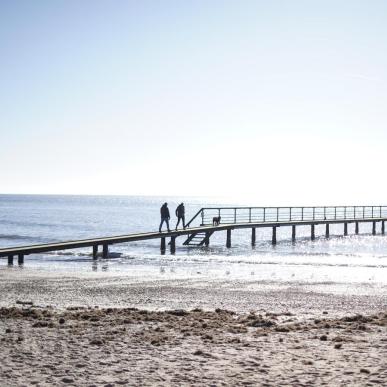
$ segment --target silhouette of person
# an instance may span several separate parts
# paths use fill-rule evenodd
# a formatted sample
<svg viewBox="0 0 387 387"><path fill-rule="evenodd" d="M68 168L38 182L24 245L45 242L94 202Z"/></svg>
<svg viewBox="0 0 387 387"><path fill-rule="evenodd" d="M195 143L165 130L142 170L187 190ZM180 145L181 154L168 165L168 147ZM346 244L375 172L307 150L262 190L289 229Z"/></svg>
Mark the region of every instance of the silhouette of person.
<svg viewBox="0 0 387 387"><path fill-rule="evenodd" d="M178 218L176 226L176 230L177 230L179 223L180 225L180 220L182 220L183 227L184 229L186 228L185 223L185 210L184 203L182 203L176 208L175 213L176 217Z"/></svg>
<svg viewBox="0 0 387 387"><path fill-rule="evenodd" d="M170 232L169 223L170 215L168 207L168 203L164 203L160 209L161 218L161 222L159 228L159 232L161 232L161 229L164 222L168 225L167 226L168 232Z"/></svg>

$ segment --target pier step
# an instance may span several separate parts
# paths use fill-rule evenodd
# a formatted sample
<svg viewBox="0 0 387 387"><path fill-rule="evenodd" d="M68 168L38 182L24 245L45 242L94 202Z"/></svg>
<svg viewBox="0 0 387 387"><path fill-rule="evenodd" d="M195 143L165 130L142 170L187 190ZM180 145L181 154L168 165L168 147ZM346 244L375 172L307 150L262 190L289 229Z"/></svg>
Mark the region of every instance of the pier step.
<svg viewBox="0 0 387 387"><path fill-rule="evenodd" d="M213 234L213 230L212 232L205 233L207 232L200 232L192 234L191 233L183 244L184 245L195 246L199 247L204 245L206 241L206 238L210 239L208 238Z"/></svg>

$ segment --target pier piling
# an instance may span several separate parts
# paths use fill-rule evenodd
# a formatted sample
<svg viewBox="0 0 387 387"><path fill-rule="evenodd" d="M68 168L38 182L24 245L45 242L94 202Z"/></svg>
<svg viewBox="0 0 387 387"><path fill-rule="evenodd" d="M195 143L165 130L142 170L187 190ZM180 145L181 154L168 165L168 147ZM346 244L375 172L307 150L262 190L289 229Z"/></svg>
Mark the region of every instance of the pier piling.
<svg viewBox="0 0 387 387"><path fill-rule="evenodd" d="M205 238L204 243L206 247L208 247L210 242L210 233L208 232L205 233Z"/></svg>
<svg viewBox="0 0 387 387"><path fill-rule="evenodd" d="M272 230L272 245L276 245L277 241L276 235L276 231L277 227L275 225Z"/></svg>
<svg viewBox="0 0 387 387"><path fill-rule="evenodd" d="M94 245L93 248L93 254L92 252L93 256L94 261L95 260L97 259L98 251L98 245Z"/></svg>
<svg viewBox="0 0 387 387"><path fill-rule="evenodd" d="M22 254L18 254L18 265L23 265L24 263L24 255Z"/></svg>
<svg viewBox="0 0 387 387"><path fill-rule="evenodd" d="M103 249L102 256L104 259L108 258L108 246L107 244L103 244Z"/></svg>
<svg viewBox="0 0 387 387"><path fill-rule="evenodd" d="M355 222L355 234L358 235L359 233L359 222Z"/></svg>
<svg viewBox="0 0 387 387"><path fill-rule="evenodd" d="M328 223L327 222L326 227L325 237L328 238L330 237L330 227Z"/></svg>
<svg viewBox="0 0 387 387"><path fill-rule="evenodd" d="M176 238L175 236L171 236L170 245L170 252L171 254L175 254L176 250Z"/></svg>
<svg viewBox="0 0 387 387"><path fill-rule="evenodd" d="M348 223L345 222L344 225L344 236L348 236Z"/></svg>
<svg viewBox="0 0 387 387"><path fill-rule="evenodd" d="M14 257L15 256L9 255L8 258L8 265L12 266L13 265Z"/></svg>
<svg viewBox="0 0 387 387"><path fill-rule="evenodd" d="M381 231L382 235L385 235L385 221L382 221Z"/></svg>
<svg viewBox="0 0 387 387"><path fill-rule="evenodd" d="M252 246L255 246L256 242L256 228L252 228L251 241Z"/></svg>
<svg viewBox="0 0 387 387"><path fill-rule="evenodd" d="M315 226L313 223L311 226L311 240L315 240Z"/></svg>
<svg viewBox="0 0 387 387"><path fill-rule="evenodd" d="M292 225L292 242L296 242L296 226L294 225Z"/></svg>
<svg viewBox="0 0 387 387"><path fill-rule="evenodd" d="M165 237L162 237L160 241L160 250L161 254L165 254L166 248L166 241Z"/></svg>
<svg viewBox="0 0 387 387"><path fill-rule="evenodd" d="M374 220L372 227L372 235L376 235L376 223Z"/></svg>
<svg viewBox="0 0 387 387"><path fill-rule="evenodd" d="M229 248L231 248L231 229L227 229L226 247Z"/></svg>

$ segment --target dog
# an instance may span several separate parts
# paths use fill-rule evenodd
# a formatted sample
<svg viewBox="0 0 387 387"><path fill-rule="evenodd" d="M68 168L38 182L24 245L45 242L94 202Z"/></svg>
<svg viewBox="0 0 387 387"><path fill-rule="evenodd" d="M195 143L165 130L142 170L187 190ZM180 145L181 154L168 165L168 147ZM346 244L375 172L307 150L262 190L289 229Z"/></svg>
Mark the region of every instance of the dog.
<svg viewBox="0 0 387 387"><path fill-rule="evenodd" d="M219 225L221 220L221 216L216 216L218 217L213 217L213 226L217 226Z"/></svg>

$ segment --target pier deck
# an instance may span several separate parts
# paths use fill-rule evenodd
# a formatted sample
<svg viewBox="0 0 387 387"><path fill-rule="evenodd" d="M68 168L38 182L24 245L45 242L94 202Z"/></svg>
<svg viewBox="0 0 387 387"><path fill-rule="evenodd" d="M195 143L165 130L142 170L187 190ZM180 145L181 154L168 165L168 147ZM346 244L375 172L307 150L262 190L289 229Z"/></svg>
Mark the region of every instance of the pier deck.
<svg viewBox="0 0 387 387"><path fill-rule="evenodd" d="M60 242L45 244L4 248L0 249L0 257L8 257L8 264L12 265L14 257L18 256L18 263L23 264L25 255L46 253L48 252L91 247L95 259L97 258L98 250L102 245L102 258L108 258L108 245L155 239L160 239L160 245L161 253L165 253L166 247L166 239L170 238L170 250L172 254L176 252L176 238L182 236L188 237L183 244L197 246L208 246L211 235L215 232L227 231L226 246L231 248L231 231L235 229L244 229L248 228L252 229L251 242L254 246L256 239L255 228L271 227L273 231L272 238L272 243L277 244L276 231L278 227L292 226L292 241L296 240L296 226L311 226L311 240L315 239L315 225L326 225L325 236L329 238L329 225L334 224L344 223L344 235L348 235L348 224L355 223L355 233L359 234L359 223L372 222L372 233L376 235L376 224L381 222L381 233L385 234L385 221L387 221L387 206L343 206L339 207L235 207L201 208L187 224L187 228L166 232L151 232ZM213 217L220 217L220 225L212 225ZM200 220L200 225L192 227L194 220Z"/></svg>

